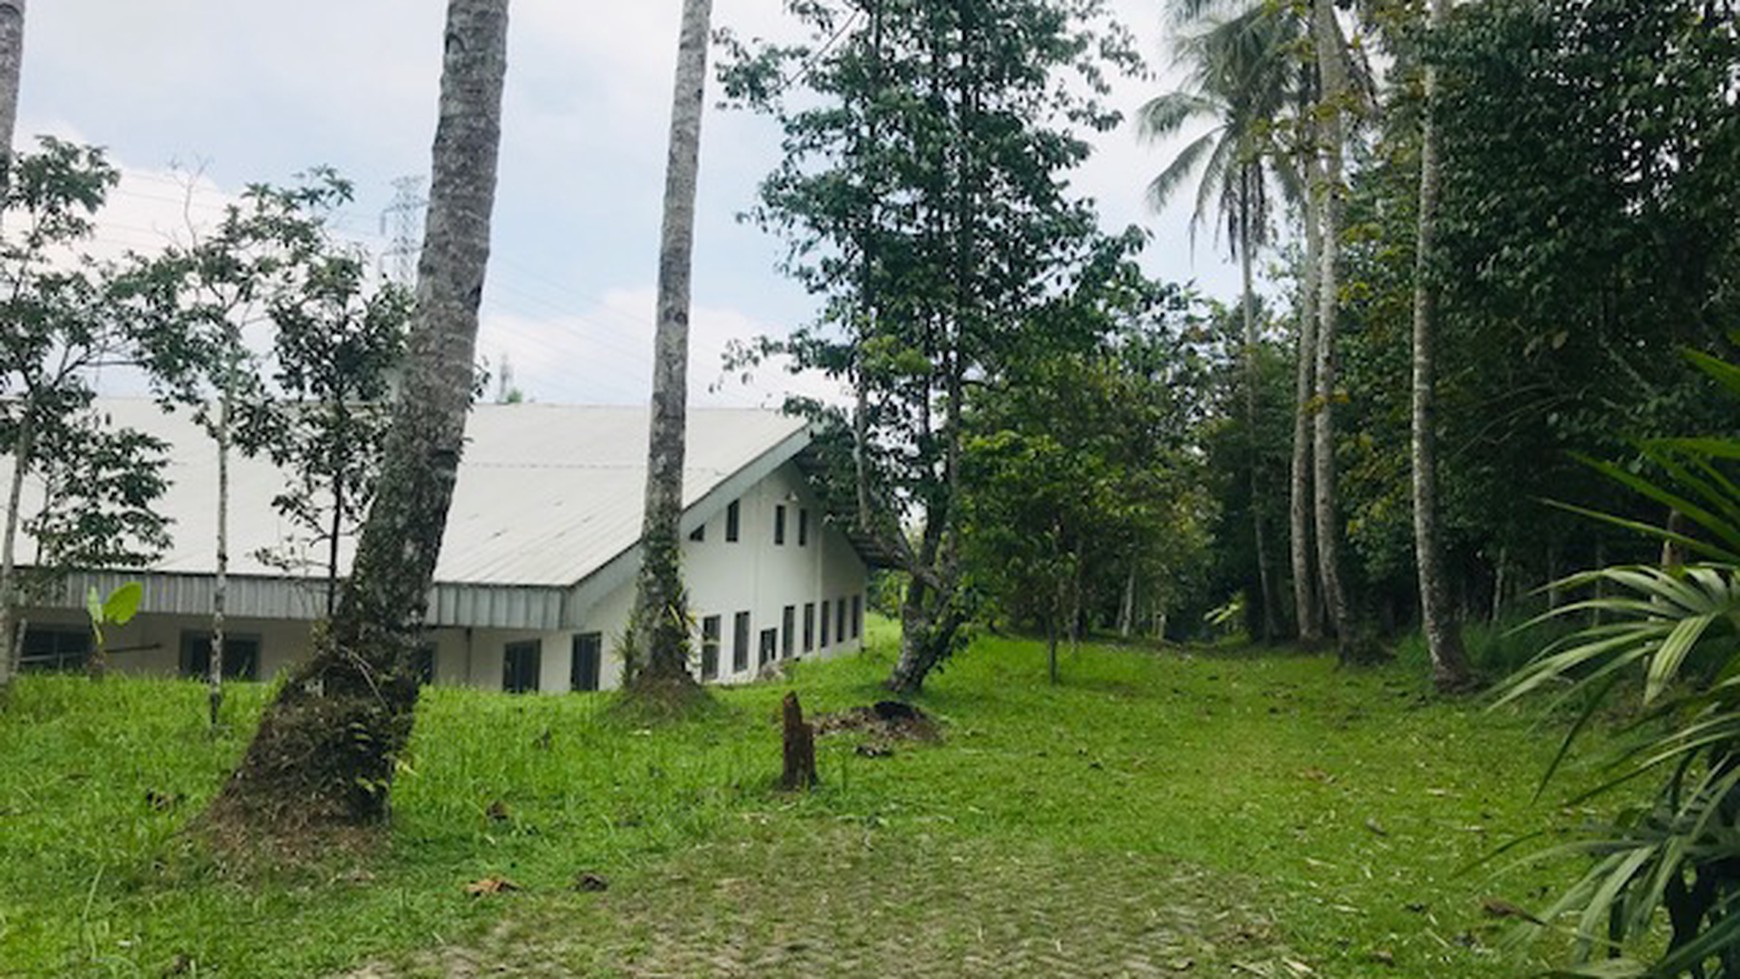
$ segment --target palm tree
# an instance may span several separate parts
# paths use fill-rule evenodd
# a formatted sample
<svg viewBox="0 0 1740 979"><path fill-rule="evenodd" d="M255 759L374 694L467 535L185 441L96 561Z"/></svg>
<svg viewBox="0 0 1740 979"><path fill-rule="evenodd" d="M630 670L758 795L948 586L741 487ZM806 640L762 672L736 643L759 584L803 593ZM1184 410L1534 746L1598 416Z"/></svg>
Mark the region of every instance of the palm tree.
<svg viewBox="0 0 1740 979"><path fill-rule="evenodd" d="M1346 43L1337 20L1333 0L1312 0L1310 29L1320 93L1316 115L1322 120L1312 128L1318 145L1306 156L1310 172L1310 206L1315 210L1320 243L1316 275L1318 316L1315 359L1314 474L1315 522L1319 577L1341 660L1352 660L1351 610L1340 572L1339 529L1336 514L1336 475L1333 416L1336 374L1335 345L1339 308L1339 239L1343 200L1343 166L1346 137L1345 114L1353 94Z"/></svg>
<svg viewBox="0 0 1740 979"><path fill-rule="evenodd" d="M460 459L473 386L478 309L486 273L500 136L501 100L505 71L508 0L449 0L440 98L426 226L401 395L394 408L375 499L361 533L352 569L329 633L311 659L296 670L269 708L239 768L212 806L212 822L229 828L283 833L306 826L355 825L383 818L397 759L409 738L419 686L410 659L435 569Z"/></svg>
<svg viewBox="0 0 1740 979"><path fill-rule="evenodd" d="M1435 367L1434 354L1436 298L1431 280L1439 190L1438 130L1432 115L1439 85L1438 66L1429 62L1424 67L1425 112L1422 120L1419 204L1413 310L1412 391L1412 480L1416 560L1422 624L1438 690L1448 692L1469 687L1472 678L1456 615L1446 591L1439 528L1436 485L1435 403ZM1448 0L1430 0L1429 30L1440 31L1447 15Z"/></svg>
<svg viewBox="0 0 1740 979"><path fill-rule="evenodd" d="M711 0L685 0L680 34L670 129L658 287L658 311L642 537L643 555L631 625L627 659L634 688L644 693L659 689L692 690L696 685L688 669L689 629L685 591L680 570L680 527L685 449L686 382L694 219Z"/></svg>
<svg viewBox="0 0 1740 979"><path fill-rule="evenodd" d="M1190 66L1188 88L1153 98L1138 111L1139 132L1150 142L1170 137L1193 118L1214 118L1215 126L1186 145L1148 187L1148 203L1158 211L1196 171L1201 171L1190 227L1192 241L1211 205L1217 207L1227 232L1229 250L1241 263L1246 422L1253 443L1249 474L1264 638L1279 634L1277 603L1271 581L1266 528L1259 505L1263 495L1256 450L1258 332L1252 269L1254 251L1268 242L1271 186L1278 181L1285 193L1297 193L1286 168L1272 165L1280 156L1275 123L1287 106L1292 71L1284 48L1295 22L1280 11L1260 4L1179 42L1179 57Z"/></svg>

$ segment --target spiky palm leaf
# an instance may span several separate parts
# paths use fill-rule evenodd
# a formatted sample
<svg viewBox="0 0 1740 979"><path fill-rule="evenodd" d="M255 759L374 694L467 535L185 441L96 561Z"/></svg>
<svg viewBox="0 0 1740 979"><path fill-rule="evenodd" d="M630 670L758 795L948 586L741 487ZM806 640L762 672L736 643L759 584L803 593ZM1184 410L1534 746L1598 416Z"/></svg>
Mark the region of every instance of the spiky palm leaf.
<svg viewBox="0 0 1740 979"><path fill-rule="evenodd" d="M1576 914L1580 966L1561 975L1594 977L1694 975L1740 979L1740 487L1723 466L1740 459L1740 441L1707 438L1653 441L1639 448L1662 476L1653 479L1607 463L1590 463L1615 481L1683 515L1698 528L1689 534L1571 507L1601 520L1647 532L1710 559L1685 567L1617 566L1572 576L1557 585L1577 589L1602 586L1595 597L1553 610L1540 619L1599 613L1599 622L1550 646L1500 686L1499 704L1551 687L1559 689L1558 702L1582 696L1583 707L1542 781L1552 778L1577 737L1625 676L1639 677L1645 715L1633 726L1640 742L1620 757L1614 778L1584 794L1584 798L1650 775L1660 778L1651 802L1626 810L1604 833L1547 852L1589 855L1595 863L1546 915ZM1591 963L1591 957L1642 942L1658 924L1664 910L1673 929L1667 952L1654 962L1622 959ZM1689 355L1693 363L1725 386L1740 394L1740 368L1700 355Z"/></svg>

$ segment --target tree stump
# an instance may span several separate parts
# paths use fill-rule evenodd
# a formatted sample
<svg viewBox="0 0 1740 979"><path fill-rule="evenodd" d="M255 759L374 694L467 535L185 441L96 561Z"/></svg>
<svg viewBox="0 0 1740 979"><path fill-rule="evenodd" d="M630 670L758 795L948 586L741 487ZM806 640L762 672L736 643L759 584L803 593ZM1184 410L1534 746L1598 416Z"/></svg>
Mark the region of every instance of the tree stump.
<svg viewBox="0 0 1740 979"><path fill-rule="evenodd" d="M813 726L804 721L796 692L788 692L783 699L783 733L784 769L780 786L787 791L807 790L819 781L816 770L814 732Z"/></svg>

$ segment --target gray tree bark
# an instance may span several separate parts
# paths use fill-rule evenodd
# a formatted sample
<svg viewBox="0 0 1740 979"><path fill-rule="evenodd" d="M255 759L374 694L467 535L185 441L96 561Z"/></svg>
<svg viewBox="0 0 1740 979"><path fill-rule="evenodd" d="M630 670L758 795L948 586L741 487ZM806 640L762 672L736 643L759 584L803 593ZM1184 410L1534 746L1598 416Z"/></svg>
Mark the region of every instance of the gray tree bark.
<svg viewBox="0 0 1740 979"><path fill-rule="evenodd" d="M1251 249L1255 235L1250 225L1250 182L1255 179L1249 166L1244 166L1240 177L1239 224L1239 248L1243 291L1242 300L1246 424L1250 449L1248 477L1258 575L1262 640L1271 641L1280 634L1277 612L1277 601L1272 582L1267 533L1261 507L1262 489L1259 470L1258 405L1259 370L1258 359L1259 333L1256 318Z"/></svg>
<svg viewBox="0 0 1740 979"><path fill-rule="evenodd" d="M700 134L704 98L711 0L684 0L670 126L658 284L658 310L642 536L642 558L628 646L629 667L635 686L653 683L694 685L688 670L689 630L686 597L680 566L682 497L686 416L686 371L688 358L691 274Z"/></svg>
<svg viewBox="0 0 1740 979"><path fill-rule="evenodd" d="M1333 411L1336 375L1335 345L1339 300L1338 261L1345 135L1343 119L1349 88L1345 49L1332 0L1313 0L1313 40L1322 89L1321 169L1311 193L1319 210L1321 245L1319 260L1318 330L1315 367L1317 406L1314 433L1314 476L1315 524L1320 583L1342 660L1352 658L1350 611L1340 572Z"/></svg>
<svg viewBox="0 0 1740 979"><path fill-rule="evenodd" d="M15 671L19 643L14 640L16 592L15 542L20 511L22 485L29 461L31 440L29 423L21 427L15 446L13 479L8 494L8 505L0 557L0 690L6 687ZM26 0L0 0L0 181L4 181L9 170L16 120L21 71Z"/></svg>
<svg viewBox="0 0 1740 979"><path fill-rule="evenodd" d="M438 122L434 142L427 220L401 396L395 404L377 490L330 633L270 706L239 768L213 804L212 823L234 829L282 834L306 827L359 825L383 818L397 759L409 738L418 688L410 657L421 627L458 469L474 378L476 329L489 252L506 58L508 0L449 0Z"/></svg>
<svg viewBox="0 0 1740 979"><path fill-rule="evenodd" d="M23 36L27 0L0 0L0 153L9 164L15 132L23 52ZM0 164L0 172L4 172L4 164Z"/></svg>
<svg viewBox="0 0 1740 979"><path fill-rule="evenodd" d="M213 597L212 630L208 668L208 694L209 722L212 727L217 727L223 698L223 677L226 603L227 599L229 466L231 435L233 364L226 373L219 401L216 429L218 476L216 567Z"/></svg>
<svg viewBox="0 0 1740 979"><path fill-rule="evenodd" d="M0 689L4 689L16 672L21 644L14 635L18 598L16 558L16 537L21 518L23 485L34 454L34 424L30 407L26 404L24 417L19 425L13 447L13 468L9 488L4 530L0 538L0 645Z"/></svg>
<svg viewBox="0 0 1740 979"><path fill-rule="evenodd" d="M1308 202L1304 210L1305 254L1299 316L1295 387L1296 400L1290 480L1290 551L1297 638L1306 645L1321 642L1322 634L1312 531L1313 507L1312 453L1317 323L1317 296L1321 241L1316 204ZM1307 168L1314 172L1316 168L1308 163Z"/></svg>
<svg viewBox="0 0 1740 979"><path fill-rule="evenodd" d="M1428 61L1423 81L1427 108L1422 121L1421 164L1413 309L1412 393L1412 480L1416 561L1422 625L1432 665L1435 685L1442 693L1466 689L1473 680L1462 642L1460 622L1446 590L1437 501L1437 468L1435 428L1435 365L1436 295L1431 278L1435 244L1440 177L1438 154L1439 132L1432 114L1439 86L1438 68ZM1429 29L1439 32L1447 16L1448 0L1430 0Z"/></svg>

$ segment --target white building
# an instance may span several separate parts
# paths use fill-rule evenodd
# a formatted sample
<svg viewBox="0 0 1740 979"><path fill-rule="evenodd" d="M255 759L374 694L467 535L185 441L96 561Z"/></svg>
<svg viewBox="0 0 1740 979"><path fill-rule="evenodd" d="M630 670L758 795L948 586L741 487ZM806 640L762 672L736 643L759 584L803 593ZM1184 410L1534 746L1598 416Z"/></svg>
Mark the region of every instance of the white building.
<svg viewBox="0 0 1740 979"><path fill-rule="evenodd" d="M639 563L647 430L647 409L526 405L479 405L468 418L466 447L430 598L423 666L434 683L546 692L615 687L622 671L617 645L625 629ZM862 647L867 560L825 513L800 464L811 433L802 421L762 410L691 410L688 420L683 567L695 624L698 676L726 682L748 680L771 660L829 655ZM159 507L172 521L173 548L148 570L73 574L47 606L25 609L25 668L50 668L81 663L90 641L83 598L91 584L105 592L130 579L144 585L142 612L128 626L106 630L111 667L128 672L201 675L208 660L216 545L216 447L182 414L168 417L146 399L101 402L116 423L149 432L171 443L170 488ZM226 670L241 677L267 678L307 652L311 626L326 610L322 567L289 575L261 559L261 549L295 549L300 530L273 510L270 500L285 488L285 475L267 460L236 458L231 463L230 558L226 605ZM26 537L17 551L26 562L33 549ZM345 540L340 562L347 564L353 541ZM311 563L325 552L302 545Z"/></svg>

